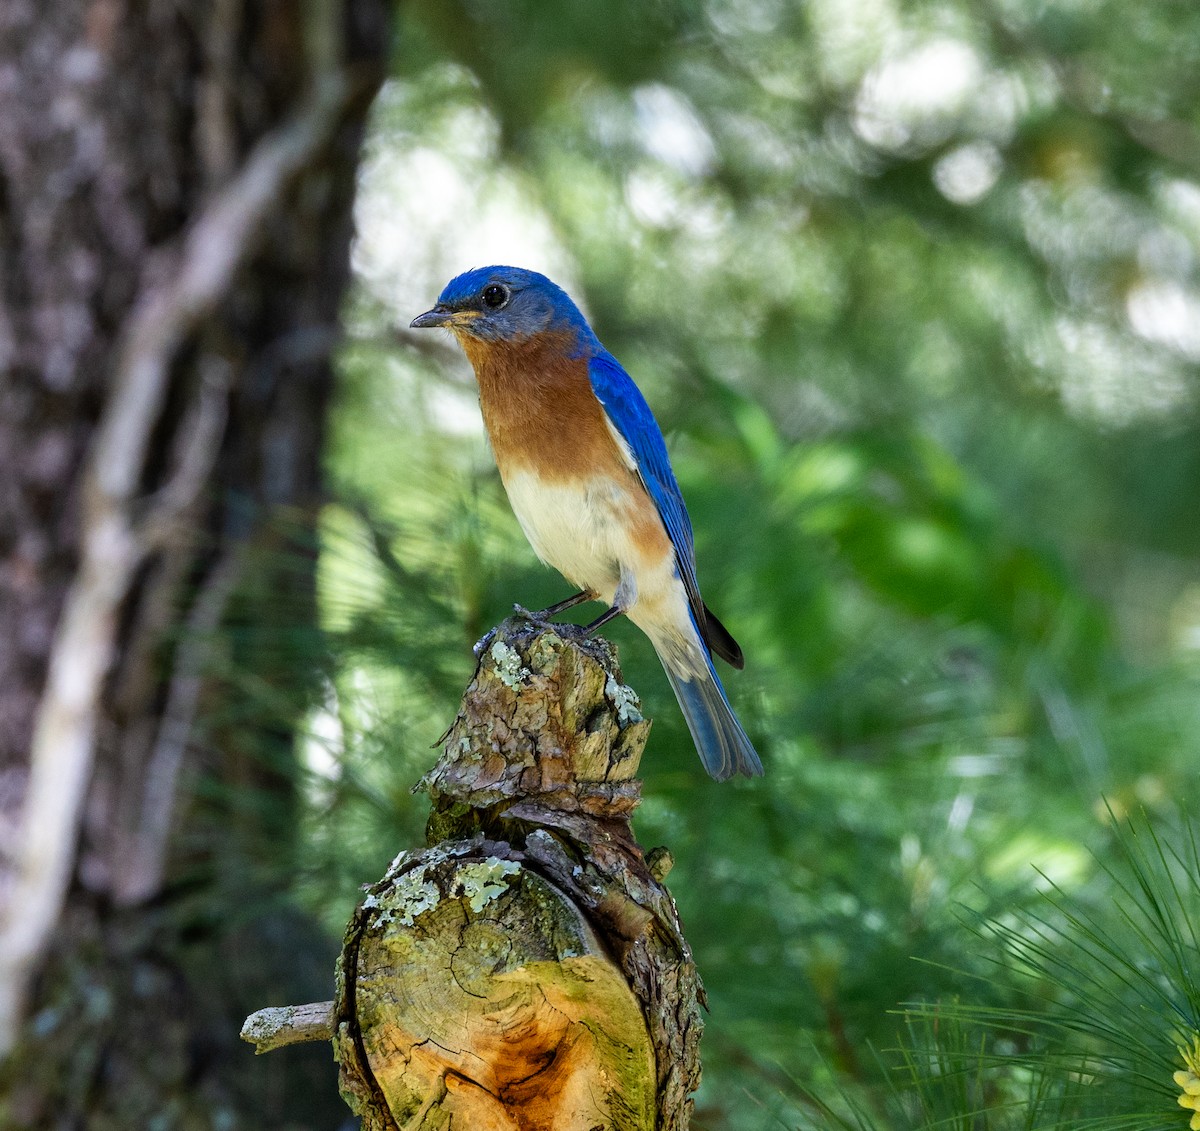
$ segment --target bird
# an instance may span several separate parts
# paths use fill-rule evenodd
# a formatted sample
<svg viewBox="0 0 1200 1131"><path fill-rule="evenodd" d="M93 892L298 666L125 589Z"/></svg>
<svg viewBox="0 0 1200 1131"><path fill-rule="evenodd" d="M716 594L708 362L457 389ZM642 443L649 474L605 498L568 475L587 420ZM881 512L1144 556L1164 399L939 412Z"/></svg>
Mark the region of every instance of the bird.
<svg viewBox="0 0 1200 1131"><path fill-rule="evenodd" d="M566 292L539 272L510 266L491 266L464 271L445 286L432 309L411 320L412 329L445 328L452 332L475 370L483 418L498 469L515 516L537 556L562 574L580 592L532 616L543 621L585 601L599 600L609 609L584 629L589 635L623 614L649 637L673 689L705 769L715 780L763 774L760 758L733 711L713 663L714 654L740 670L745 664L740 646L702 600L697 576L693 530L661 431L640 389L604 346Z"/></svg>

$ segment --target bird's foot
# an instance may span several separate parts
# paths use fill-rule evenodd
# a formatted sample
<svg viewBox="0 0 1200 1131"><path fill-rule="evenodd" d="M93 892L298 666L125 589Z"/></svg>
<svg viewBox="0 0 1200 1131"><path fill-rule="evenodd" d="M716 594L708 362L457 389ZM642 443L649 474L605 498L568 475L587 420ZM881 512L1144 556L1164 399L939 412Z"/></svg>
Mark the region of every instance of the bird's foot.
<svg viewBox="0 0 1200 1131"><path fill-rule="evenodd" d="M537 630L543 632L550 632L562 639L585 647L596 642L586 628L571 622L557 622L550 619L558 610L554 608L538 611L532 611L516 603L514 610L517 616L525 620Z"/></svg>
<svg viewBox="0 0 1200 1131"><path fill-rule="evenodd" d="M550 609L537 611L530 610L520 604L513 604L513 611L516 616L542 631L554 631L563 634L572 630L575 626L569 625L558 625L552 622L550 618L557 611L554 607ZM496 638L500 625L491 629L473 645L473 654L477 660L492 644Z"/></svg>

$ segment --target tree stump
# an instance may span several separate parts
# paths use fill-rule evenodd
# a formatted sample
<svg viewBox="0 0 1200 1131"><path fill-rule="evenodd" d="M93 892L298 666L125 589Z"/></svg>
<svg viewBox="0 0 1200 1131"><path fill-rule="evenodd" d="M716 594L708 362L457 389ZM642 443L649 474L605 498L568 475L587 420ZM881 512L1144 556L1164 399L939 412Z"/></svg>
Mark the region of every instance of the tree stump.
<svg viewBox="0 0 1200 1131"><path fill-rule="evenodd" d="M548 629L515 617L503 623L480 647L481 659L435 768L418 784L432 799L425 851L400 854L369 892L348 925L337 973L337 1002L257 1013L242 1032L262 1050L316 1037L332 1038L344 1097L369 1131L436 1131L462 1125L477 1131L685 1131L700 1073L698 1052L703 991L671 897L662 882L671 860L664 849L644 855L631 832L630 817L641 796L635 774L649 729L634 693L622 683L613 648L566 625Z"/></svg>

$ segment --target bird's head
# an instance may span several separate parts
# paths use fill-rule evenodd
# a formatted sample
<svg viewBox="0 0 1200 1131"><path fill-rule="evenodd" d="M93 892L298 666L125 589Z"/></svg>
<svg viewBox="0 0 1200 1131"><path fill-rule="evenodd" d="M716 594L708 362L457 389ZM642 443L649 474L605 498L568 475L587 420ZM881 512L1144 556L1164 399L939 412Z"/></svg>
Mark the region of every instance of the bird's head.
<svg viewBox="0 0 1200 1131"><path fill-rule="evenodd" d="M412 321L412 328L446 327L457 335L489 342L519 342L544 332L568 333L581 345L594 343L595 339L584 317L566 293L546 277L536 272L508 266L490 266L465 272L451 280L442 291L435 306Z"/></svg>

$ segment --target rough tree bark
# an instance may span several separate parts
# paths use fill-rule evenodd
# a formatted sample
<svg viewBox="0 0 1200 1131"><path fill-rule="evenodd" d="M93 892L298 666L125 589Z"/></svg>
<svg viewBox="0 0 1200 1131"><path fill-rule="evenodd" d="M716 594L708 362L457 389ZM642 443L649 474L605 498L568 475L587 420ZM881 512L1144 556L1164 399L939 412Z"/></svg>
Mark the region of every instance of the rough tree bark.
<svg viewBox="0 0 1200 1131"><path fill-rule="evenodd" d="M649 728L606 643L510 619L489 640L437 765L420 783L433 802L425 851L400 854L361 904L347 930L337 971L337 1002L261 1011L248 1019L242 1036L263 1051L304 1040L332 1039L341 1071L341 1090L367 1131L436 1131L459 1126L490 1131L686 1131L699 1078L702 988L672 900L662 881L670 862L663 849L645 856L632 835L629 820L641 794L635 774Z"/></svg>
<svg viewBox="0 0 1200 1131"><path fill-rule="evenodd" d="M173 868L193 881L251 857L249 841L286 830L288 737L311 677L279 650L257 673L281 704L266 723L236 681L214 674L210 646L231 616L278 634L312 619L312 527L320 493L319 459L339 301L346 282L354 176L366 109L382 78L387 39L387 0L146 0L6 0L0 7L0 639L0 1048L10 1049L4 1126L149 1126L155 1116L184 1123L183 1079L196 1095L197 1127L214 1124L231 1095L202 1092L219 1059L188 1026L213 1005L214 986L199 994L176 959L183 926L162 900ZM227 809L200 818L179 791L199 774L278 796L277 830ZM274 736L274 760L194 727L201 703L215 717L255 723ZM214 815L227 824L220 841L211 834ZM36 1034L20 1028L34 1009ZM274 601L254 601L255 584Z"/></svg>

